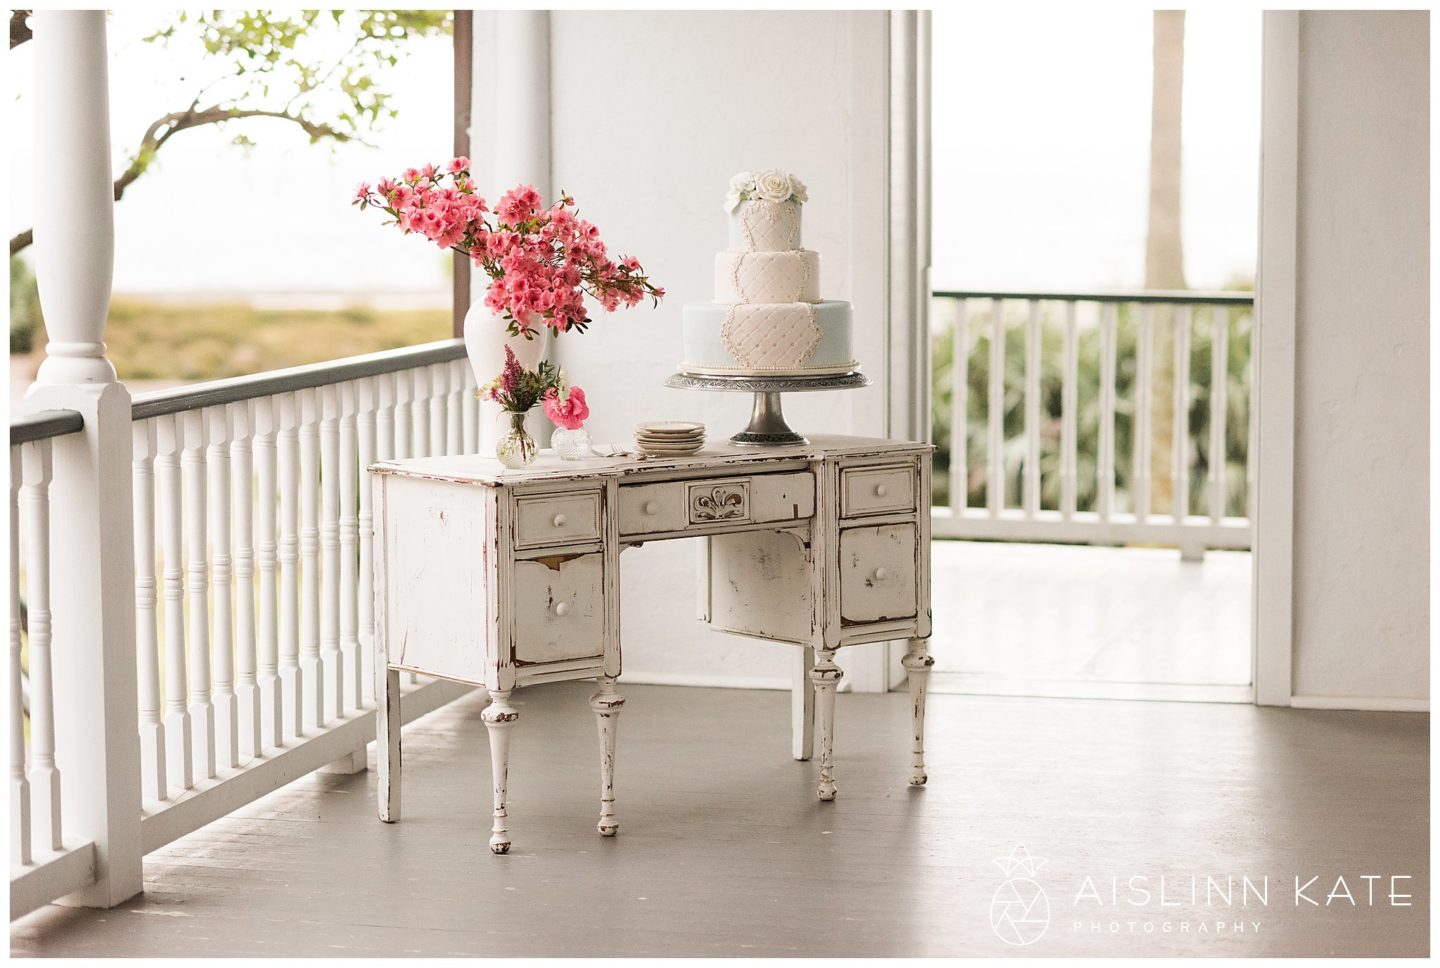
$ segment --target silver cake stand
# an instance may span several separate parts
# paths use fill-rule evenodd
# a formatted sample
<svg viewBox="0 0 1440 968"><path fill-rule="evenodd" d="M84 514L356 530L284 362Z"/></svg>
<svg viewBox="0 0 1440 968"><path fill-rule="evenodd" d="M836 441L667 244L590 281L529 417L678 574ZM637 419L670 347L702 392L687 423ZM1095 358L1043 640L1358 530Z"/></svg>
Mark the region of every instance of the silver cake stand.
<svg viewBox="0 0 1440 968"><path fill-rule="evenodd" d="M672 388L754 393L754 400L750 421L747 427L730 438L731 442L739 446L759 447L804 444L809 441L787 425L781 409L781 394L787 392L801 392L858 388L870 385L869 378L857 370L845 373L810 377L768 377L700 375L679 371L666 380L665 386Z"/></svg>

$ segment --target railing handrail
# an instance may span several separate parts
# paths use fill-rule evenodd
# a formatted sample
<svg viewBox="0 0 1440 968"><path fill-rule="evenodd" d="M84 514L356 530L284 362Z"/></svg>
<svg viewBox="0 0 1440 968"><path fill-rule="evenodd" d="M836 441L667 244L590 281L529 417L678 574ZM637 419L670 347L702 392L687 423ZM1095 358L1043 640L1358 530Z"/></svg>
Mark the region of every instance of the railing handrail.
<svg viewBox="0 0 1440 968"><path fill-rule="evenodd" d="M408 347L156 391L137 395L132 402L132 420L140 420L349 381L459 359L465 355L463 339L449 339Z"/></svg>
<svg viewBox="0 0 1440 968"><path fill-rule="evenodd" d="M1241 291L1165 290L1121 290L1080 292L961 290L938 290L931 292L934 297L958 299L974 298L1071 302L1181 304L1222 305L1254 305L1254 293Z"/></svg>
<svg viewBox="0 0 1440 968"><path fill-rule="evenodd" d="M82 414L71 410L45 410L18 417L12 419L10 426L10 443L11 447L26 443L81 432L85 426Z"/></svg>

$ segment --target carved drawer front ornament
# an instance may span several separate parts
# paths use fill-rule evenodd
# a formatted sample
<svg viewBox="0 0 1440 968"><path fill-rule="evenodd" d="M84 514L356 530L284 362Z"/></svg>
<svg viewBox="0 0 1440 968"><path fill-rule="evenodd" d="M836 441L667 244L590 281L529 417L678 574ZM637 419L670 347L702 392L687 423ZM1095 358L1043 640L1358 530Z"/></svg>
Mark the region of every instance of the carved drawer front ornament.
<svg viewBox="0 0 1440 968"><path fill-rule="evenodd" d="M734 481L718 484L706 483L689 485L689 519L691 524L717 523L747 521L750 515L749 481Z"/></svg>

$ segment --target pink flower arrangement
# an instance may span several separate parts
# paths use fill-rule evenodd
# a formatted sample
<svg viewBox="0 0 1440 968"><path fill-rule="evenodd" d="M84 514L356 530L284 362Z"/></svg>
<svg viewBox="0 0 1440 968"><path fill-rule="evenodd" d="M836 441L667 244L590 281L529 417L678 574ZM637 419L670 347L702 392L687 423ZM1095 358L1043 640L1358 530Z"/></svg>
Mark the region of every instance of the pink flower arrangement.
<svg viewBox="0 0 1440 968"><path fill-rule="evenodd" d="M381 179L373 188L368 184L359 185L353 204L385 210L404 234L420 233L443 249L453 249L470 257L491 278L484 303L508 322L508 332L532 338L538 324L558 332L583 332L591 320L583 297L588 294L607 312L636 305L648 297L658 304L665 290L652 284L638 260L632 256L610 257L595 225L579 217L572 197L565 193L549 208L533 186L519 185L502 195L493 212L475 191L467 158L457 157L440 169L433 165L407 169L399 180Z"/></svg>
<svg viewBox="0 0 1440 968"><path fill-rule="evenodd" d="M575 430L580 428L590 412L585 397L584 391L578 386L565 386L552 387L546 391L543 400L544 413L555 425L567 430Z"/></svg>

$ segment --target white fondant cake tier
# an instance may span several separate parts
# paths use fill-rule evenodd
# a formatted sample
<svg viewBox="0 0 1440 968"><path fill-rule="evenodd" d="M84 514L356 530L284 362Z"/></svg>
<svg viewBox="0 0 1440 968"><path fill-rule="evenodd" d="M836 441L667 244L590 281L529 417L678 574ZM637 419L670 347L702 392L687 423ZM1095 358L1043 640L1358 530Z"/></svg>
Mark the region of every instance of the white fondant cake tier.
<svg viewBox="0 0 1440 968"><path fill-rule="evenodd" d="M820 257L816 251L801 249L781 252L723 252L716 255L714 299L718 302L764 303L819 302Z"/></svg>
<svg viewBox="0 0 1440 968"><path fill-rule="evenodd" d="M756 200L741 203L729 218L729 249L733 251L781 251L800 248L802 243L801 222L801 206L794 202L774 203Z"/></svg>
<svg viewBox="0 0 1440 968"><path fill-rule="evenodd" d="M851 351L852 306L848 301L825 301L758 304L694 303L682 307L682 336L684 360L679 369L694 374L738 375L820 375L853 371L857 366Z"/></svg>

